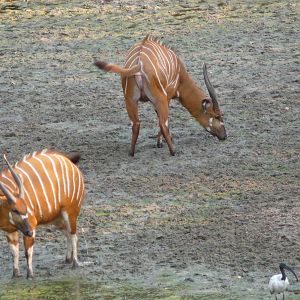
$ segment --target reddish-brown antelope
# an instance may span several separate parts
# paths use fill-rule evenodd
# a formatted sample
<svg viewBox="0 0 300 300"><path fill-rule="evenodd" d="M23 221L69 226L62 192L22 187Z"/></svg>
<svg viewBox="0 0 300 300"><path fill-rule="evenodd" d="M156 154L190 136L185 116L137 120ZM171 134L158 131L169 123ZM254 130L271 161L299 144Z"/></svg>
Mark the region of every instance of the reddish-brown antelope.
<svg viewBox="0 0 300 300"><path fill-rule="evenodd" d="M172 50L158 42L156 39L148 35L142 41L137 43L129 50L124 68L111 64L99 61L94 64L104 71L117 73L121 75L122 86L124 94L127 111L132 124L132 134L130 155L134 156L136 142L139 134L140 126L140 122L138 112L138 101L151 101L158 116L160 129L157 140L157 147L162 147L161 136L163 135L167 143L171 155L175 154L168 126L169 103L172 98L178 98L180 102L201 125L209 132L221 140L225 140L227 137L216 95L214 88L209 79L207 74L206 65L203 65L203 71L205 83L209 93L210 98L206 96L205 92L199 87L196 84L187 72L182 62Z"/></svg>
<svg viewBox="0 0 300 300"><path fill-rule="evenodd" d="M76 165L81 155L75 154L67 156L52 150L43 150L26 156L12 167L4 156L8 168L4 169L0 174L0 229L4 230L12 253L14 266L13 269L13 276L17 278L20 274L19 269L19 253L18 230L23 233L23 238L27 263L27 278L33 278L32 260L36 226L50 223L57 226L67 238L67 245L66 262L73 263L73 268L78 265L77 253L78 249L77 236L77 218L79 214L84 195L84 183L82 174Z"/></svg>

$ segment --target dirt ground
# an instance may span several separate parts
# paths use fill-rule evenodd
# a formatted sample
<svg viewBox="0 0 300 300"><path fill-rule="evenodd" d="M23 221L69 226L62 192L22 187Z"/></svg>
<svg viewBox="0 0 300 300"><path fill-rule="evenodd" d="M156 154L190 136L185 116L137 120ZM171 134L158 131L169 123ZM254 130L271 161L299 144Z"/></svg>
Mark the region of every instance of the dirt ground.
<svg viewBox="0 0 300 300"><path fill-rule="evenodd" d="M267 288L269 277L277 272L279 263L286 262L300 275L300 253L299 150L300 146L299 115L299 4L294 1L221 1L178 1L83 1L35 0L31 1L0 1L0 138L0 153L7 152L11 161L17 161L26 154L38 149L53 148L67 152L77 150L83 155L79 165L85 176L86 197L79 221L79 256L82 266L75 271L63 264L65 252L65 240L51 227L39 228L34 253L34 281L26 281L25 259L22 252L20 265L23 277L17 280L12 280L12 261L4 234L0 232L0 299L266 299L272 299ZM155 148L158 126L155 113L150 103L140 103L141 129L135 157L128 157L131 129L124 103L119 76L103 73L92 65L95 58L123 65L127 50L149 32L159 37L181 57L194 79L203 87L202 64L206 61L211 81L215 85L229 138L223 143L209 135L176 100L171 103L170 126L177 154L171 158L166 145L162 149ZM299 299L300 284L288 273L292 292L288 292L287 299Z"/></svg>

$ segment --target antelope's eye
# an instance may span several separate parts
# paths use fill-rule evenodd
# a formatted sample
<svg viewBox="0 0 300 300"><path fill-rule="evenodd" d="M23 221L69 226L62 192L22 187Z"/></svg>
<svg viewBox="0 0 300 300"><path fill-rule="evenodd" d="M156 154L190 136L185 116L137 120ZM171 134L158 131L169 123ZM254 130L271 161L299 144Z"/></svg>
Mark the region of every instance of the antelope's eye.
<svg viewBox="0 0 300 300"><path fill-rule="evenodd" d="M11 210L11 211L17 214L19 214L18 210L14 209Z"/></svg>

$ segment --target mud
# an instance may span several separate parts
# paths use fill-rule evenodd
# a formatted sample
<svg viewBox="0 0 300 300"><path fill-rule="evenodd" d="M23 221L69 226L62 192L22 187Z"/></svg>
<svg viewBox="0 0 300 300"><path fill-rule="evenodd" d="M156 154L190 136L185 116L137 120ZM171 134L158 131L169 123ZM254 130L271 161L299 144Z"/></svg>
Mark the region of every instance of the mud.
<svg viewBox="0 0 300 300"><path fill-rule="evenodd" d="M143 1L33 1L0 1L0 95L1 99L0 138L0 153L7 152L11 161L16 161L32 150L51 148L67 151L80 151L82 158L79 165L86 177L86 198L79 220L79 257L83 267L75 270L64 264L65 241L54 229L47 227L38 230L34 256L35 280L25 280L25 260L21 254L22 278L12 280L12 262L4 234L0 233L0 299L261 299L271 299L267 287L269 277L277 272L279 263L285 261L300 274L299 135L299 5L294 1ZM142 126L134 159L128 156L131 130L123 99L119 76L102 73L92 65L95 58L123 65L126 50L148 33L161 37L184 61L190 73L203 86L202 65L205 60L212 81L216 88L229 138L221 143L204 131L178 102L172 101L170 112L170 126L177 154L171 158L166 145L161 149L155 148L158 126L154 110L148 102L140 105ZM288 299L299 299L299 286L289 273L292 291L287 294Z"/></svg>

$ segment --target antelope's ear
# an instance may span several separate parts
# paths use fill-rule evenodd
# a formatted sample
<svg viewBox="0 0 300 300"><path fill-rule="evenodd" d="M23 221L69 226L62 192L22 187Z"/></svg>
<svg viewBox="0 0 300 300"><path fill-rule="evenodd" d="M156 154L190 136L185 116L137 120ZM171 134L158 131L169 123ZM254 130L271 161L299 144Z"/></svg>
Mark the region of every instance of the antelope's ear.
<svg viewBox="0 0 300 300"><path fill-rule="evenodd" d="M206 114L208 110L208 108L212 106L212 101L208 99L204 99L202 102L202 103L203 110Z"/></svg>

